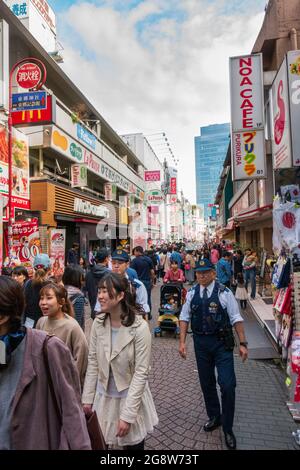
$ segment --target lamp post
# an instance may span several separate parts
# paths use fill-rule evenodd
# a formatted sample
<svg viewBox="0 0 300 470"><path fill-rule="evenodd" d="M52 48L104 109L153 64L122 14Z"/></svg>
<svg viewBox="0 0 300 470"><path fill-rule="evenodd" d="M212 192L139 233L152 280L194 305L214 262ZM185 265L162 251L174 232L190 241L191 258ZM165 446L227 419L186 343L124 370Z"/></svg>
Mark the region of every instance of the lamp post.
<svg viewBox="0 0 300 470"><path fill-rule="evenodd" d="M14 74L17 69L28 65L38 66L39 71L39 75L36 69L34 76L32 72L24 70L24 74L22 80L18 81L19 86L26 89L30 89L34 91L40 89L46 80L47 73L44 64L38 59L30 57L21 60L14 64L9 75L9 104L8 127L8 221L8 235L9 255L9 259L12 260L13 234L12 228L14 221L14 208L12 199L13 181L13 167L12 144L12 119L13 105L12 100L13 96L12 91Z"/></svg>

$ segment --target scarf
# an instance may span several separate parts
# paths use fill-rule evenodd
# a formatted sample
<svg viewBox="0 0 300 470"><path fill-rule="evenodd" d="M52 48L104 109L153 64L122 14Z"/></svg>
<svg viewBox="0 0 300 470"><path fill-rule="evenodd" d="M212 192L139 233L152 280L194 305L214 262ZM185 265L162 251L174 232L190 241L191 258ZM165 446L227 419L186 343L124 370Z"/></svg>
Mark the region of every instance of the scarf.
<svg viewBox="0 0 300 470"><path fill-rule="evenodd" d="M16 349L24 338L26 334L26 328L22 327L16 332L14 333L9 333L5 335L1 335L0 338L0 342L4 343L5 347L5 357L1 359L0 366L0 368L3 367L7 366L11 358L11 356L12 352Z"/></svg>

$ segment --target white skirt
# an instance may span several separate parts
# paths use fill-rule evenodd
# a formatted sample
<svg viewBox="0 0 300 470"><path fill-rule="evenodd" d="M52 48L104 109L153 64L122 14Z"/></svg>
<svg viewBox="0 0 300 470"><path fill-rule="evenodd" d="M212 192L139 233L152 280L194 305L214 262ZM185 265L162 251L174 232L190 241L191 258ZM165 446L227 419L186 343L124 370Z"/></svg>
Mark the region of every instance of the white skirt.
<svg viewBox="0 0 300 470"><path fill-rule="evenodd" d="M246 300L248 299L248 295L246 289L241 287L237 287L235 296L237 300Z"/></svg>
<svg viewBox="0 0 300 470"><path fill-rule="evenodd" d="M125 446L136 445L145 439L148 433L153 432L154 428L158 423L158 418L153 400L148 383L147 383L141 400L141 404L138 412L136 421L131 424L129 433L123 437L116 437L118 423L120 418L121 411L126 401L126 397L122 398L109 397L101 394L97 391L95 397L93 407L97 414L98 418L106 443L110 446L124 447Z"/></svg>

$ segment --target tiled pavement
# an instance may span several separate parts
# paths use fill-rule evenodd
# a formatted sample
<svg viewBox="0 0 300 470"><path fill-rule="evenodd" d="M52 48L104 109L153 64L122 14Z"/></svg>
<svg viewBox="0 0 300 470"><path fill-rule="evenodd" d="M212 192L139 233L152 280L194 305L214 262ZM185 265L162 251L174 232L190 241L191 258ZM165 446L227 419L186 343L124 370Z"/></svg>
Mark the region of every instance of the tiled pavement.
<svg viewBox="0 0 300 470"><path fill-rule="evenodd" d="M159 417L159 424L154 433L146 439L146 449L165 450L219 450L226 449L222 432L220 428L211 433L204 432L202 427L207 419L203 397L200 388L194 353L192 339L189 335L187 342L187 360L181 359L178 353L178 341L171 337L153 338L152 370L150 376L150 385ZM237 356L235 362L237 381L235 422L234 427L238 449L300 449L293 441L291 432L299 427L292 418L285 404L287 397L287 393L284 381L285 377L280 368L271 361L248 360L244 365ZM158 286L153 293L153 319L150 326L155 327L155 322L159 293Z"/></svg>

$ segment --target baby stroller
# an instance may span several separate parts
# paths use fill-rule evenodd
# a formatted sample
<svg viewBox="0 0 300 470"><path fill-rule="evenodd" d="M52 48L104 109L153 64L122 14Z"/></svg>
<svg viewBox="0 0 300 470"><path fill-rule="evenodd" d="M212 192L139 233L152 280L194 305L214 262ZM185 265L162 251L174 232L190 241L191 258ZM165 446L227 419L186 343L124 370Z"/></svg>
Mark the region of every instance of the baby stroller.
<svg viewBox="0 0 300 470"><path fill-rule="evenodd" d="M181 283L168 283L161 286L160 293L160 306L159 311L158 326L154 330L154 337L161 336L164 330L173 332L175 339L179 333L179 316L181 311L185 289Z"/></svg>

